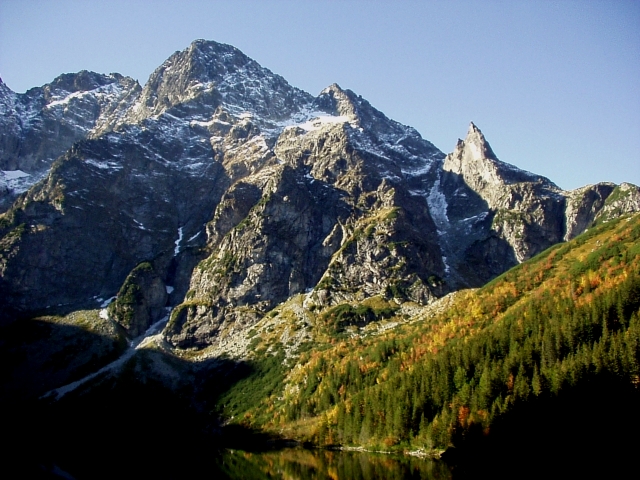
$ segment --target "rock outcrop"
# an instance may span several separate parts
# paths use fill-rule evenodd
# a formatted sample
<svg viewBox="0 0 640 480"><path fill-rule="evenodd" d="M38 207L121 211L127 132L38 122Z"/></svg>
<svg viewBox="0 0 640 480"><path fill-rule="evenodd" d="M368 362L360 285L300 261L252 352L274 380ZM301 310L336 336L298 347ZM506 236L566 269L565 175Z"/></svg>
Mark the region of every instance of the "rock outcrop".
<svg viewBox="0 0 640 480"><path fill-rule="evenodd" d="M133 338L137 337L144 333L148 328L165 314L165 308L168 298L168 294L166 286L153 267L149 262L144 262L134 268L128 276L120 289L114 302L109 305L108 312L110 317L124 328L128 337Z"/></svg>

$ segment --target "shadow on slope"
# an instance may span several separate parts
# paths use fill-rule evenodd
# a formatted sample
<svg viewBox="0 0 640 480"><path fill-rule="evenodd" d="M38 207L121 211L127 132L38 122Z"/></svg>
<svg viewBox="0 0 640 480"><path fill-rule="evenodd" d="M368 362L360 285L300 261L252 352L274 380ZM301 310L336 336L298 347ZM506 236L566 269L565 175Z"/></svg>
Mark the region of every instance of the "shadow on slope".
<svg viewBox="0 0 640 480"><path fill-rule="evenodd" d="M97 309L83 311L67 312L63 315L42 317L26 320L20 320L7 326L0 327L0 398L3 404L19 403L36 399L51 389L70 383L98 370L120 356L128 348L123 330L113 323L100 318Z"/></svg>
<svg viewBox="0 0 640 480"><path fill-rule="evenodd" d="M227 431L211 413L214 403L224 390L251 373L251 367L231 360L217 359L195 364L159 350L143 349L114 369L103 373L61 396L44 395L52 390L70 383L98 370L126 351L120 343L122 339L90 332L80 327L38 320L17 323L2 330L0 400L4 438L11 440L1 470L14 473L15 478L57 478L66 472L76 479L88 478L141 477L182 478L201 472L219 456L220 449L227 445L259 448L274 439L240 427ZM205 396L199 389L205 377L207 385ZM113 343L111 350L104 346Z"/></svg>
<svg viewBox="0 0 640 480"><path fill-rule="evenodd" d="M448 450L444 456L445 460L454 466L453 472L456 479L479 478L594 478L598 475L608 479L634 470L640 441L636 434L640 427L640 419L635 413L640 402L640 389L606 372L594 378L587 383L561 391L557 396L543 396L522 404L498 420L488 433L477 429L454 439L456 447Z"/></svg>

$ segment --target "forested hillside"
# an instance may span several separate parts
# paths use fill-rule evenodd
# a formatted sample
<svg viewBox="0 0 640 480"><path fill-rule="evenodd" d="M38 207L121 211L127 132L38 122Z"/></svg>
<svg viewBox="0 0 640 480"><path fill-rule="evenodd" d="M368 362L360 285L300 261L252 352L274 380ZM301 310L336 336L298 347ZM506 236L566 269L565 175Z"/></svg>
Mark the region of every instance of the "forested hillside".
<svg viewBox="0 0 640 480"><path fill-rule="evenodd" d="M233 422L321 445L357 445L377 449L403 448L412 450L441 451L474 435L486 436L503 419L514 419L532 405L552 406L585 387L612 385L610 404L615 404L617 388L633 396L640 386L640 216L636 215L597 226L570 242L556 245L531 260L521 264L480 289L457 293L451 307L436 315L419 315L384 333L366 334L366 329L344 328L361 320L394 316L393 306L342 305L317 316L319 324L324 323L326 343L317 345L287 367L284 351L273 344L254 358L250 375L234 384L219 401L220 412ZM588 422L598 422L605 412L594 412Z"/></svg>

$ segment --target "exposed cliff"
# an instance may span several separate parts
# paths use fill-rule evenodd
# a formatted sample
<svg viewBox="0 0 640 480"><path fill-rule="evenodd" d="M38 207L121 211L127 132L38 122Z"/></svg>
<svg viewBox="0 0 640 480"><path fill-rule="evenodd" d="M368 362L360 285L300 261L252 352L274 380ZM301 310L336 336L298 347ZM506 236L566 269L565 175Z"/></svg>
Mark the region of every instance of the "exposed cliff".
<svg viewBox="0 0 640 480"><path fill-rule="evenodd" d="M0 79L0 129L3 133L0 143L0 170L4 171L4 178L0 177L0 211L6 210L16 197L45 176L53 161L67 151L74 143L85 139L95 133L106 118L117 118L119 114L140 92L141 88L133 79L116 74L104 75L86 71L73 74L62 74L49 84L31 89L23 94L13 93ZM19 170L19 176L9 174Z"/></svg>

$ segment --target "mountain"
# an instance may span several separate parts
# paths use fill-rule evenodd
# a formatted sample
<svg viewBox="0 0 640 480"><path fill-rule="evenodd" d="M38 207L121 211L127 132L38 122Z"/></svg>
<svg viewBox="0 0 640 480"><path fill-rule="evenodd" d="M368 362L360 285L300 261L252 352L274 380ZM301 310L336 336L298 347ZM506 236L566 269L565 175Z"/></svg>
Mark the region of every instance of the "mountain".
<svg viewBox="0 0 640 480"><path fill-rule="evenodd" d="M479 128L471 122L466 136L447 156L412 128L389 119L359 95L333 83L315 97L298 89L231 46L199 39L162 63L143 87L128 77L85 72L61 75L50 84L17 95L0 81L0 209L0 321L7 374L3 390L12 401L64 395L82 385L107 384L133 368L138 379L150 376L173 391L207 392L189 384L204 372L235 371L237 364L251 360L262 342L275 356L257 368L267 378L274 361L292 366L311 342L335 341L370 325L384 333L427 309L447 309L459 291L481 286L555 245L640 210L640 189L635 185L602 183L566 192L547 179L499 161Z"/></svg>
<svg viewBox="0 0 640 480"><path fill-rule="evenodd" d="M383 293L423 304L461 287L477 286L561 240L571 238L600 218L639 209L640 195L636 186L601 184L565 193L548 180L498 161L479 129L471 123L467 136L447 157L412 129L391 120L354 93L332 84L315 98L295 88L231 46L200 40L173 55L153 73L143 88L127 77L84 72L62 75L48 85L17 96L2 84L3 128L7 132L0 157L5 178L5 204L35 182L3 215L1 284L5 322L59 305L76 309L115 295L136 265L150 260L160 281L172 290L170 305L178 305L166 336L176 346L205 346L217 341L216 331L236 321L238 309L253 310L240 316L250 323L292 295L315 288L314 303L328 305ZM141 321L141 329L158 318L154 315Z"/></svg>

